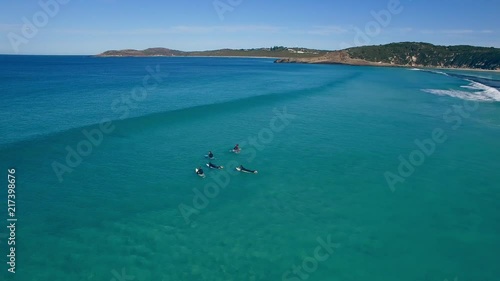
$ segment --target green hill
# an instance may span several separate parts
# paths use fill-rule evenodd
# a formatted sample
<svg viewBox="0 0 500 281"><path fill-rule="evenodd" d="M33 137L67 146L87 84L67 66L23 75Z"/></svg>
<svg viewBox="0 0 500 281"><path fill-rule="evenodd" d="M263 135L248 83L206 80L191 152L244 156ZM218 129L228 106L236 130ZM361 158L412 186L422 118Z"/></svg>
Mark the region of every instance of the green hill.
<svg viewBox="0 0 500 281"><path fill-rule="evenodd" d="M272 58L287 57L295 57L308 58L321 56L326 54L328 51L303 48L289 48L281 46L276 46L268 48L238 49L225 49L202 51L194 51L188 52L163 48L151 48L143 50L125 49L127 50L110 50L102 53L96 56L103 57L131 57L164 56L206 56L223 57L227 56L232 57L268 57Z"/></svg>
<svg viewBox="0 0 500 281"><path fill-rule="evenodd" d="M500 48L492 48L468 46L438 46L426 43L406 42L375 46L367 46L350 48L345 50L351 58L365 60L371 62L408 66L438 67L453 68L461 68L482 69L495 70L500 68Z"/></svg>

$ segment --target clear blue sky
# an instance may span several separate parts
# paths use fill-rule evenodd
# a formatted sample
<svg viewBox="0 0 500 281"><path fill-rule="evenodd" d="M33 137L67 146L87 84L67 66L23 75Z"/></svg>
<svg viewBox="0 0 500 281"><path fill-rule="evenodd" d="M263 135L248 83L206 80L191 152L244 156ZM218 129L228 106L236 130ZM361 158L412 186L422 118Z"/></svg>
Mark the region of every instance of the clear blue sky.
<svg viewBox="0 0 500 281"><path fill-rule="evenodd" d="M398 0L354 0L350 1L318 0L305 1L285 0L154 0L3 0L0 6L0 53L7 54L15 53L16 46L19 54L95 54L111 49L162 47L183 50L202 50L224 48L243 48L268 47L276 45L293 46L333 50L360 44L380 44L403 41L421 41L445 45L463 44L500 47L500 0L399 0L399 4L389 11L388 5ZM39 3L59 3L65 1L69 3L57 5L59 9L49 15L42 8ZM385 15L389 13L391 18L383 17L377 21L373 14L383 10ZM31 27L23 22L23 17L35 25Z"/></svg>

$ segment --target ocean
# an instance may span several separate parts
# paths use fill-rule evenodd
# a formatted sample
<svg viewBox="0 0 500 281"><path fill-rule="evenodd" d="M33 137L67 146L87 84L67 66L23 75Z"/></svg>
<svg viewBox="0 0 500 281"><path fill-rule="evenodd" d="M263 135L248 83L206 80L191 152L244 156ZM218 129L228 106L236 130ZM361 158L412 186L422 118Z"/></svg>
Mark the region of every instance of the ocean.
<svg viewBox="0 0 500 281"><path fill-rule="evenodd" d="M0 231L1 280L111 280L204 280L455 281L496 281L500 275L498 252L500 248L500 73L488 72L327 65L275 64L272 59L238 58L102 58L86 56L0 56L0 170L4 178L15 178L14 187L4 180L0 204L4 224ZM217 158L211 162L224 166L223 170L208 170L205 156L210 149ZM234 168L241 165L259 174L238 173ZM194 168L204 168L206 178L197 177ZM239 154L229 152L236 143L243 149Z"/></svg>

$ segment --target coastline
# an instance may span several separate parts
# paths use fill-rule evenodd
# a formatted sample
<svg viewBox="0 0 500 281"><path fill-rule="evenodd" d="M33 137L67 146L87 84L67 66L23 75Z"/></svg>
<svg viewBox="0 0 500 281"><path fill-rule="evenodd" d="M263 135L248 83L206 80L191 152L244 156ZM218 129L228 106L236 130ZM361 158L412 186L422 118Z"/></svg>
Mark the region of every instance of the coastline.
<svg viewBox="0 0 500 281"><path fill-rule="evenodd" d="M472 71L500 73L500 69L493 70L472 68L461 68L439 67L416 65L402 65L373 62L357 59L348 58L350 62L338 61L333 61L323 58L325 57L299 58L278 57L274 56L270 57L262 56L239 56L199 55L172 56L164 55L150 55L138 56L116 55L95 55L92 57L105 58L147 58L156 57L179 58L187 58L191 57L200 58L245 58L268 59L274 59L276 63L301 64L315 64L338 65L364 66L383 67L415 68L421 69L444 70Z"/></svg>
<svg viewBox="0 0 500 281"><path fill-rule="evenodd" d="M104 56L100 55L95 55L92 57L103 58L135 58L133 57L142 58L160 57L175 58L186 58L190 57L207 58L249 58L270 59L281 59L281 57L271 56L273 57L259 56L216 56L204 55L206 56L200 55L196 55L176 56L160 55L150 56L146 55L142 56L137 56L115 55L108 55Z"/></svg>
<svg viewBox="0 0 500 281"><path fill-rule="evenodd" d="M310 63L302 62L298 62L296 63L305 64L324 64L339 65L362 66L384 67L399 68L415 69L428 70L449 70L466 71L489 72L491 72L500 73L500 69L494 70L481 69L469 68L450 68L442 67L420 66L416 66L388 64L379 64L381 65L373 64L354 64L335 62Z"/></svg>
<svg viewBox="0 0 500 281"><path fill-rule="evenodd" d="M500 69L494 70L481 69L463 68L441 68L425 67L421 68L424 69L432 69L449 70L453 70L466 71L470 71L487 72L491 72L500 73Z"/></svg>
<svg viewBox="0 0 500 281"><path fill-rule="evenodd" d="M360 62L350 61L352 62L328 61L303 61L299 60L279 61L284 59L279 59L275 61L275 63L308 64L344 65L357 66L365 66L382 67L405 68L411 69L412 68L426 70L426 69L439 70L450 70L467 71L490 72L500 73L500 69L492 70L487 69L467 68L461 68L439 67L428 66L416 65L402 65L383 63L379 63L360 60ZM288 60L287 58L283 60Z"/></svg>
<svg viewBox="0 0 500 281"><path fill-rule="evenodd" d="M269 48L235 49L223 49L200 51L183 51L159 47L140 50L131 49L111 50L95 55L95 57L188 57L249 58L274 59L276 63L340 64L362 66L421 68L452 70L479 71L490 71L496 73L500 72L500 48L472 46L465 45L447 46L435 45L423 42L400 42L374 46L361 46L338 50L323 50L306 48L277 46Z"/></svg>
<svg viewBox="0 0 500 281"><path fill-rule="evenodd" d="M200 56L195 55L191 56L175 56L178 57L189 57L206 58L250 58L267 59L273 59L275 60L280 58L278 57L274 57L256 56Z"/></svg>

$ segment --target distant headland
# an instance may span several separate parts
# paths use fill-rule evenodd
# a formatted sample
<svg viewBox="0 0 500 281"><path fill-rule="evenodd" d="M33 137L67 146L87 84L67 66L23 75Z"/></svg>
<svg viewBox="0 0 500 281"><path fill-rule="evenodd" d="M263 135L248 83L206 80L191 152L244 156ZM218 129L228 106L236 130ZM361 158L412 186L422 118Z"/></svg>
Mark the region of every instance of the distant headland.
<svg viewBox="0 0 500 281"><path fill-rule="evenodd" d="M302 48L290 48L279 46L268 48L246 49L226 49L188 52L163 48L151 48L143 50L128 49L124 50L110 50L96 56L101 57L149 57L153 56L182 57L202 56L207 57L254 57L275 58L277 63L296 63L329 64L363 65L378 66L421 67L484 70L500 70L500 48L494 48L459 45L460 46L441 46L419 42L403 42L383 45L355 47L336 51L321 50Z"/></svg>
<svg viewBox="0 0 500 281"><path fill-rule="evenodd" d="M110 50L97 55L99 57L147 57L156 56L179 57L194 57L198 56L205 57L253 57L276 58L312 58L325 55L330 51L301 48L288 48L280 46L268 48L240 49L225 49L202 51L193 51L189 52L176 50L165 48L150 48L143 50L126 49L124 50Z"/></svg>

